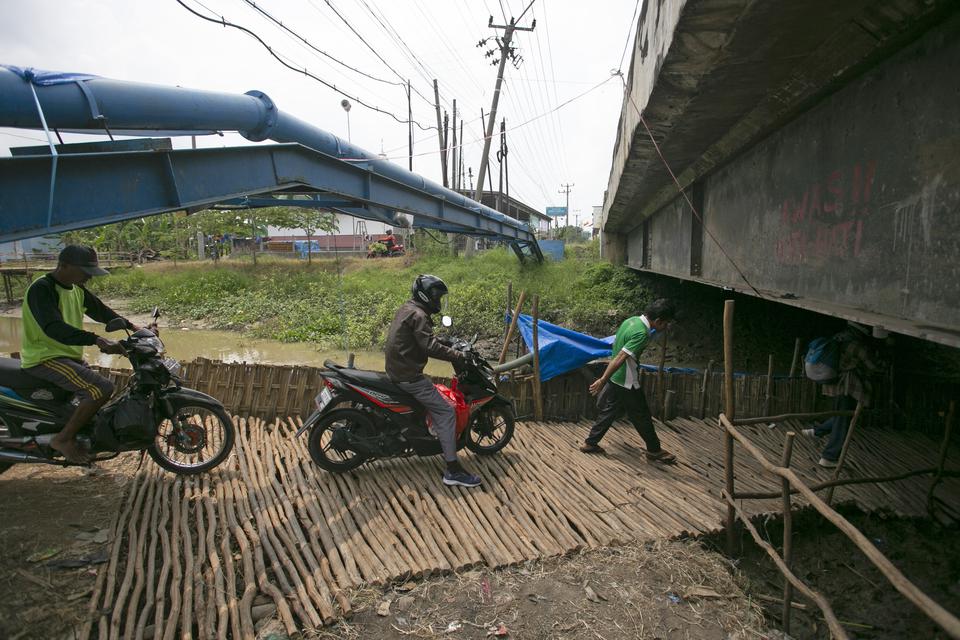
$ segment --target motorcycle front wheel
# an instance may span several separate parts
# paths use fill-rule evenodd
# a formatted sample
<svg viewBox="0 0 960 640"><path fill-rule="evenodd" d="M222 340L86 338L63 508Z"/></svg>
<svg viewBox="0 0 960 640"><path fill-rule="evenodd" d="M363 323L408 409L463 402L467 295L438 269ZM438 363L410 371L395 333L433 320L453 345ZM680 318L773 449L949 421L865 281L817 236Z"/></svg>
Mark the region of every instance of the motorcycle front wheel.
<svg viewBox="0 0 960 640"><path fill-rule="evenodd" d="M362 412L351 409L337 409L322 417L310 430L308 447L311 458L319 466L328 471L336 473L344 472L358 467L367 460L367 456L353 448L351 439L355 434L373 431L373 426L369 419Z"/></svg>
<svg viewBox="0 0 960 640"><path fill-rule="evenodd" d="M497 403L492 405L488 404L480 409L470 424L466 436L466 448L480 455L490 455L499 451L505 447L513 437L515 422L512 410L509 406Z"/></svg>
<svg viewBox="0 0 960 640"><path fill-rule="evenodd" d="M164 419L157 427L157 432L153 442L147 450L152 459L164 469L182 475L198 474L216 467L227 458L233 448L235 435L233 422L222 408L186 401L173 401L174 417Z"/></svg>

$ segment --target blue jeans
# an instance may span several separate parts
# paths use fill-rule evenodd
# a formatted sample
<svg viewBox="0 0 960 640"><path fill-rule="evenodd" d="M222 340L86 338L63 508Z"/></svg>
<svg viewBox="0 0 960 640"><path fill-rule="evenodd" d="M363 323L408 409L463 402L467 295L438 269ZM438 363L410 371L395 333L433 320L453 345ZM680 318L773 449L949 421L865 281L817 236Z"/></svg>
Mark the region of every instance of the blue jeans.
<svg viewBox="0 0 960 640"><path fill-rule="evenodd" d="M839 458L848 429L850 420L848 417L836 416L828 419L814 428L815 435L819 437L829 435L827 443L821 454L824 459L836 462ZM840 411L850 411L855 409L857 402L852 396L839 396L835 398L834 409Z"/></svg>

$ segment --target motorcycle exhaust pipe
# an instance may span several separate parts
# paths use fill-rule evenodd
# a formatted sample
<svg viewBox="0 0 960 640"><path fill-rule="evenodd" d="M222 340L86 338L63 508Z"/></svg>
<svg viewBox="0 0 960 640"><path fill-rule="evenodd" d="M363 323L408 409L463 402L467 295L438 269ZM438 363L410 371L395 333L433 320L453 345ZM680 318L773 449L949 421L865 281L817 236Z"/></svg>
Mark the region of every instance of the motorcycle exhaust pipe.
<svg viewBox="0 0 960 640"><path fill-rule="evenodd" d="M0 449L0 462L17 463L34 463L49 464L63 466L63 461L57 461L38 456L31 455L23 452L11 449Z"/></svg>

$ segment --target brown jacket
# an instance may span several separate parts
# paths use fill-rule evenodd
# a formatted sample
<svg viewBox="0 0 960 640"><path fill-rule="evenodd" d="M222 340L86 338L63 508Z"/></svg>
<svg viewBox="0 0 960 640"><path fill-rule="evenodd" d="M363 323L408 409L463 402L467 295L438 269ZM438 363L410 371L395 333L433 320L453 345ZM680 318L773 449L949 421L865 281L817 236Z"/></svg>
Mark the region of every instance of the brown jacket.
<svg viewBox="0 0 960 640"><path fill-rule="evenodd" d="M460 358L459 353L439 342L433 332L433 321L428 311L416 301L408 300L397 312L389 328L385 350L385 368L388 375L394 382L410 382L420 377L429 357L452 362Z"/></svg>

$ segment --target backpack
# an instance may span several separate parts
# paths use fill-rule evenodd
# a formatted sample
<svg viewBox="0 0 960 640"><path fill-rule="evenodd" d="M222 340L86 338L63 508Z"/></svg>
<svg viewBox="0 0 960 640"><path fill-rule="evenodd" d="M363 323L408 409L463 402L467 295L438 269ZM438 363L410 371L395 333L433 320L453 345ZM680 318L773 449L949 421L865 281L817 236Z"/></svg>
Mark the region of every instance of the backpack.
<svg viewBox="0 0 960 640"><path fill-rule="evenodd" d="M824 383L832 381L838 377L838 369L840 350L838 340L834 337L821 337L813 340L809 343L804 359L804 369L806 377L816 382Z"/></svg>

